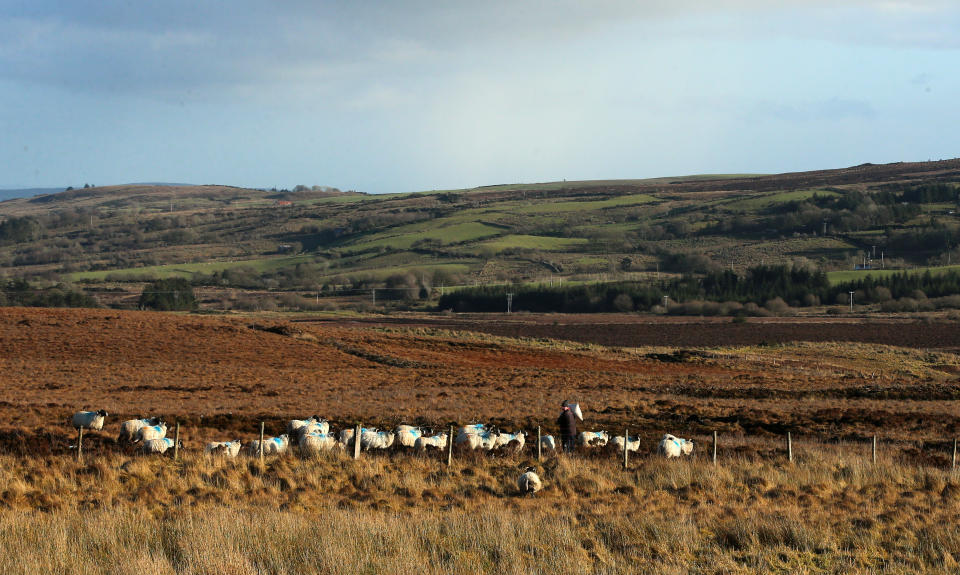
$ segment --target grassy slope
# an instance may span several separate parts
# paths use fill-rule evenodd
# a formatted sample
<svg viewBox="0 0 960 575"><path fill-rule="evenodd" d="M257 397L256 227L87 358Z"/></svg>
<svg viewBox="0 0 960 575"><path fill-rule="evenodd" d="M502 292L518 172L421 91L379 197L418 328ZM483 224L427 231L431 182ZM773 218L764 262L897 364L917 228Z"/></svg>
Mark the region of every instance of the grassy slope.
<svg viewBox="0 0 960 575"><path fill-rule="evenodd" d="M871 179L850 180L853 170L772 176L714 175L642 180L617 180L490 186L465 190L372 196L357 194L282 194L221 186L165 187L136 186L81 190L33 200L23 199L0 203L0 217L79 212L77 219L45 232L34 248L41 253L60 252L61 256L43 256L38 263L22 265L24 246L0 245L0 263L19 275L60 269L70 281L100 281L116 270L134 277L194 274L246 265L263 274L305 263L317 267L316 280L367 274L372 270L446 267L465 277L462 282L519 280L536 281L558 272L538 264L548 251L550 262L580 279L616 271L619 261L630 255L638 271L654 271L657 249L701 253L724 267L742 269L759 261L775 263L801 257L845 268L851 255L876 241L873 232L825 238L808 235L778 237L769 230L745 237L710 235L709 228L737 215L751 221L773 205L821 195L837 194L846 187L869 188ZM311 257L277 256L278 245L301 242ZM134 229L144 230L137 249L129 249L122 240ZM384 254L396 255L400 264L383 266L372 261ZM874 181L891 181L887 171L908 168L881 166ZM335 239L317 239L315 230L336 230ZM678 238L657 240L663 229ZM942 206L933 206L940 218L949 218ZM926 213L910 225L921 225L930 219ZM293 206L278 208L278 199L290 200ZM168 222L150 232L151 221ZM170 230L187 234L183 244Z"/></svg>

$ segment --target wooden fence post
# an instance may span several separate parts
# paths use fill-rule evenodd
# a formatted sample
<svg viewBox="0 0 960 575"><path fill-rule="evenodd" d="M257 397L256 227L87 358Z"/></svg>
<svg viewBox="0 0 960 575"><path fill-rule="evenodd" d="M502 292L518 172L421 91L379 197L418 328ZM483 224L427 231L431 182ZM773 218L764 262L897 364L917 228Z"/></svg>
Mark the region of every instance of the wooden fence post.
<svg viewBox="0 0 960 575"><path fill-rule="evenodd" d="M450 427L450 432L448 438L448 442L447 467L450 467L452 464L453 453L454 433L454 427L452 424Z"/></svg>
<svg viewBox="0 0 960 575"><path fill-rule="evenodd" d="M82 450L83 430L83 426L80 426L78 432L77 456L77 460L82 463Z"/></svg>
<svg viewBox="0 0 960 575"><path fill-rule="evenodd" d="M262 420L260 428L259 455L260 467L262 467L264 462L264 429L265 425Z"/></svg>
<svg viewBox="0 0 960 575"><path fill-rule="evenodd" d="M712 459L712 462L714 466L717 464L717 452L718 438L717 431L713 431Z"/></svg>
<svg viewBox="0 0 960 575"><path fill-rule="evenodd" d="M625 428L624 440L623 463L623 468L626 470L628 467L628 451L629 441L628 428Z"/></svg>
<svg viewBox="0 0 960 575"><path fill-rule="evenodd" d="M353 456L354 460L359 459L360 455L361 437L362 427L360 423L357 423L355 427L354 442L354 452Z"/></svg>
<svg viewBox="0 0 960 575"><path fill-rule="evenodd" d="M793 461L792 439L791 432L788 431L787 436L787 445L788 457L788 461L792 463Z"/></svg>
<svg viewBox="0 0 960 575"><path fill-rule="evenodd" d="M180 426L179 421L177 421L175 430L174 459L176 461L178 460L179 452L179 448Z"/></svg>
<svg viewBox="0 0 960 575"><path fill-rule="evenodd" d="M537 431L537 456L538 462L542 461L542 449L541 438L542 440L541 432L541 428L542 427L538 426Z"/></svg>
<svg viewBox="0 0 960 575"><path fill-rule="evenodd" d="M953 445L952 464L951 469L955 470L956 469L957 457L957 446L958 448L957 438L954 438Z"/></svg>
<svg viewBox="0 0 960 575"><path fill-rule="evenodd" d="M877 461L877 436L873 434L872 443L872 463L875 465Z"/></svg>

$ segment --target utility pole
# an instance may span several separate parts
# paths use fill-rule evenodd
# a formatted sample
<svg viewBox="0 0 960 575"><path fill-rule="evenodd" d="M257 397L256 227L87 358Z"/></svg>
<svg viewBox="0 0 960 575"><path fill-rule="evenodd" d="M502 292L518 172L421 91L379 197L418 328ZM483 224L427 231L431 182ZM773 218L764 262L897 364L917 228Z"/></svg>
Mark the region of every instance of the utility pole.
<svg viewBox="0 0 960 575"><path fill-rule="evenodd" d="M850 311L853 312L854 300L854 291L849 291L851 292L848 292L850 296Z"/></svg>
<svg viewBox="0 0 960 575"><path fill-rule="evenodd" d="M512 310L512 301L514 294L512 293L507 293L507 313L510 314Z"/></svg>

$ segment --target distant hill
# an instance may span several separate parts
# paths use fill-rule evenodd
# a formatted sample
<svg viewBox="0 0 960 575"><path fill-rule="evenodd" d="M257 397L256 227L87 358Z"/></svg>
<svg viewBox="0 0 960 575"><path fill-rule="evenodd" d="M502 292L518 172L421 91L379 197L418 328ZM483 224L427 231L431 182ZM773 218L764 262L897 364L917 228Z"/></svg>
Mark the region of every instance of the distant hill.
<svg viewBox="0 0 960 575"><path fill-rule="evenodd" d="M840 169L768 175L710 175L638 180L608 180L487 186L470 189L377 195L322 189L269 191L227 186L137 184L80 189L10 200L0 204L0 218L25 218L0 240L0 265L11 275L64 278L93 285L171 276L191 277L195 284L251 290L296 290L307 292L375 294L377 300L431 296L451 286L512 282L586 282L635 279L726 269L742 272L752 265L801 261L830 270L852 269L855 263L890 268L960 263L959 159L936 162L869 164Z"/></svg>

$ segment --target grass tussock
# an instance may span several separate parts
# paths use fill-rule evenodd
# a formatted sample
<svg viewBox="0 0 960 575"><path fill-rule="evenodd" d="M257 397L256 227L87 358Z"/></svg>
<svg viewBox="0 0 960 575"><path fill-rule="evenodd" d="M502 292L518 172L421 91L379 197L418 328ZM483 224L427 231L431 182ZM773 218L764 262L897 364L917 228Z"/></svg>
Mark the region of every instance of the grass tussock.
<svg viewBox="0 0 960 575"><path fill-rule="evenodd" d="M262 470L256 460L214 461L190 454L185 459L110 456L79 463L67 457L29 458L0 457L0 571L14 573L298 573L302 572L417 573L937 573L957 571L960 554L960 477L948 471L907 465L883 458L875 467L868 459L824 446L807 450L798 464L754 458L727 457L717 468L702 460L637 459L625 471L611 458L550 458L541 463L517 457L457 459L449 469L439 459L404 455L365 456L357 462L340 453L304 459L290 455L269 459ZM519 497L514 482L524 466L534 465L546 485L536 497Z"/></svg>

